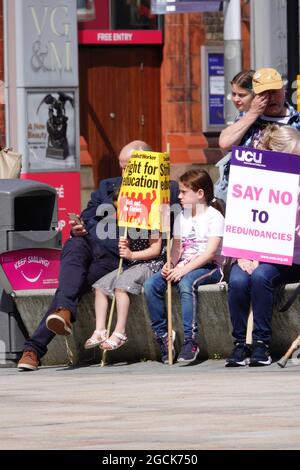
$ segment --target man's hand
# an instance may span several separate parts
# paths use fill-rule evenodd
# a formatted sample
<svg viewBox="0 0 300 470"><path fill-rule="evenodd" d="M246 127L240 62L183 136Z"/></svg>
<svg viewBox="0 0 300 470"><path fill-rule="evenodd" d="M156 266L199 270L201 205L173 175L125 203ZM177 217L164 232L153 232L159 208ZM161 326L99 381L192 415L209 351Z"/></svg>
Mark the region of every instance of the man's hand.
<svg viewBox="0 0 300 470"><path fill-rule="evenodd" d="M84 236L88 233L86 229L85 228L84 223L81 219L81 223L79 224L74 220L70 220L69 223L71 226L71 234L76 237L79 236Z"/></svg>
<svg viewBox="0 0 300 470"><path fill-rule="evenodd" d="M269 100L269 96L268 92L263 92L263 93L256 95L255 96L251 103L250 107L249 112L257 117L259 117L264 111L265 110Z"/></svg>

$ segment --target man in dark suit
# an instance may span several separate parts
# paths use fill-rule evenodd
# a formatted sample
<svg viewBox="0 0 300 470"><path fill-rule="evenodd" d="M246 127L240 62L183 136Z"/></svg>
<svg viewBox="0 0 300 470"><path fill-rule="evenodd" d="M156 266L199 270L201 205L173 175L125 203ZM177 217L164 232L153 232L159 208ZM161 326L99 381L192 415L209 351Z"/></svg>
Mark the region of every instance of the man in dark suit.
<svg viewBox="0 0 300 470"><path fill-rule="evenodd" d="M71 220L71 237L65 244L62 251L60 262L59 285L51 305L30 339L25 341L23 354L18 364L18 368L24 370L36 370L39 364L39 360L47 351L47 346L56 334L66 336L70 335L72 331L72 324L76 319L76 312L78 303L83 294L89 290L94 282L118 267L119 258L118 243L118 228L113 220L114 233L112 237L100 237L97 233L97 226L100 220L106 215L102 208L107 208L108 213L115 211L110 211L122 182L122 177L108 178L101 181L98 189L92 195L87 207L81 214L81 224ZM137 140L129 143L122 149L119 155L119 163L122 170L126 167L133 150L152 150L145 142ZM178 188L177 183L171 182L171 204L177 202ZM97 212L102 209L102 214Z"/></svg>

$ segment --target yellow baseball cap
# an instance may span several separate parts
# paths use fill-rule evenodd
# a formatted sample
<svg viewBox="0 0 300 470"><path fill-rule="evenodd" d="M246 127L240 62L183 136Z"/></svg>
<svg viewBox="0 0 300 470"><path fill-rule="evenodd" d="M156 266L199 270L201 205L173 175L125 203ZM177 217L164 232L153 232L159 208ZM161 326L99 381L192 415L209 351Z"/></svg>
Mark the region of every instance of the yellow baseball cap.
<svg viewBox="0 0 300 470"><path fill-rule="evenodd" d="M284 85L282 78L279 72L272 68L262 68L257 70L253 76L252 82L254 93L258 94L268 90L275 90L282 89Z"/></svg>

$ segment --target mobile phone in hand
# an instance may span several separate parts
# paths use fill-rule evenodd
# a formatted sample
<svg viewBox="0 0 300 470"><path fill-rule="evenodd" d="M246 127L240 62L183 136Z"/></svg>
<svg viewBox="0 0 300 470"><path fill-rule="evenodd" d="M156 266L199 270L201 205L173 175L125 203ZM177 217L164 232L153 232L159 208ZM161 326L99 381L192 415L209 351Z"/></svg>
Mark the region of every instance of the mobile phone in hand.
<svg viewBox="0 0 300 470"><path fill-rule="evenodd" d="M73 213L68 213L68 215L69 219L75 221L77 225L82 225L82 221L80 219L77 214Z"/></svg>

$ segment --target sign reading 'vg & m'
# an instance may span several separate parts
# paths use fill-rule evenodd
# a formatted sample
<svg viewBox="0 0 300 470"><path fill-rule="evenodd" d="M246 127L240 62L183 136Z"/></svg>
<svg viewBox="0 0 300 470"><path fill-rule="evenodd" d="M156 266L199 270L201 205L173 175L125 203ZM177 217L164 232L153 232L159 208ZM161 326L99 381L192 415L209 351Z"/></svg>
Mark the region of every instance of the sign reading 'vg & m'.
<svg viewBox="0 0 300 470"><path fill-rule="evenodd" d="M142 151L134 151L124 172L122 183L118 199L118 225L125 227L138 227L142 229L165 231L169 230L169 219L170 187L170 159L168 153L162 153Z"/></svg>
<svg viewBox="0 0 300 470"><path fill-rule="evenodd" d="M297 212L300 166L300 156L295 155L262 150L254 148L232 147L232 153L228 192L222 254L229 257L250 259L262 262L291 265L293 261L293 256L295 235L296 217Z"/></svg>

